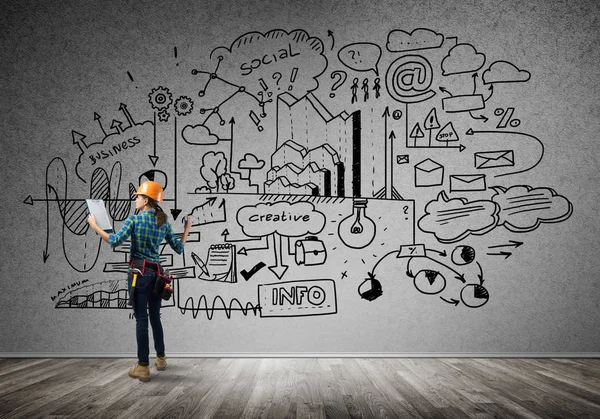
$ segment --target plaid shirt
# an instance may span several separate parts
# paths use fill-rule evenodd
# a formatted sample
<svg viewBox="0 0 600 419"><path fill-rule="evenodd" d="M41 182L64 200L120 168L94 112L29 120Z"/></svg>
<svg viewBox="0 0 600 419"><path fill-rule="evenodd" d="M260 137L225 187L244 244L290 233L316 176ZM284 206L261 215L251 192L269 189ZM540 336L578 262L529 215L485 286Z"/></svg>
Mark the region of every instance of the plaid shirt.
<svg viewBox="0 0 600 419"><path fill-rule="evenodd" d="M184 248L184 244L173 232L170 223L166 221L160 228L156 223L155 210L146 210L137 215L133 215L128 218L118 232L109 236L109 244L113 246L117 246L121 244L133 234L134 238L133 242L135 247L132 251L134 259L144 259L154 262L159 262L160 245L164 239L176 253L181 254Z"/></svg>

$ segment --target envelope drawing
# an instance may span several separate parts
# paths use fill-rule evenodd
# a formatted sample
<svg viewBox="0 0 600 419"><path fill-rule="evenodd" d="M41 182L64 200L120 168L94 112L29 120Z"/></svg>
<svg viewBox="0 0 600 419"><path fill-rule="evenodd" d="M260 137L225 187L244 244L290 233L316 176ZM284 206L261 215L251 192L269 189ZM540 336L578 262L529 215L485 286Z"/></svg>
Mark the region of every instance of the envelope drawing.
<svg viewBox="0 0 600 419"><path fill-rule="evenodd" d="M476 175L450 175L450 192L463 191L485 191L486 187L485 174L478 174Z"/></svg>
<svg viewBox="0 0 600 419"><path fill-rule="evenodd" d="M397 164L408 164L409 162L409 155L397 155Z"/></svg>
<svg viewBox="0 0 600 419"><path fill-rule="evenodd" d="M438 163L430 159L426 159L414 166L415 174L415 187L439 186L443 184L444 167Z"/></svg>
<svg viewBox="0 0 600 419"><path fill-rule="evenodd" d="M514 160L514 154L513 150L504 150L502 151L480 152L474 153L475 163L475 168L479 169L483 169L501 167L507 167L515 165Z"/></svg>

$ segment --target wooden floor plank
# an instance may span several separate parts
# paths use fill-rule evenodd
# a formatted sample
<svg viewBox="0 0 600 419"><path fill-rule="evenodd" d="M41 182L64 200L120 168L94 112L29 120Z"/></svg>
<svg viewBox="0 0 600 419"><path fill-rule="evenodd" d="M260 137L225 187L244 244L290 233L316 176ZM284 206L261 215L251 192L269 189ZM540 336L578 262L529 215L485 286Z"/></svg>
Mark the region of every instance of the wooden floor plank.
<svg viewBox="0 0 600 419"><path fill-rule="evenodd" d="M551 397L554 403L563 403L563 408L568 407L568 413L575 415L581 415L578 417L584 417L589 415L594 411L600 411L600 404L589 398L587 393L575 387L568 388L544 377L531 371L527 371L526 363L518 362L508 359L499 359L494 361L494 367L505 373L510 374L512 378L526 384L529 388L542 396L542 398ZM480 362L489 364L490 360L478 360ZM569 401L576 401L571 408Z"/></svg>
<svg viewBox="0 0 600 419"><path fill-rule="evenodd" d="M205 358L201 359L170 359L166 371L159 372L151 365L151 381L146 383L128 377L127 370L134 361L119 359L3 359L0 363L0 418L121 418L142 417L150 419L175 418L332 418L424 418L482 418L600 418L600 360L582 359L389 358L294 358L282 359Z"/></svg>
<svg viewBox="0 0 600 419"><path fill-rule="evenodd" d="M270 407L273 402L273 396L275 391L275 387L278 380L278 374L282 370L275 368L275 359L263 359L257 372L257 380L253 387L247 403L239 419L247 419L260 417L264 417L266 412Z"/></svg>
<svg viewBox="0 0 600 419"><path fill-rule="evenodd" d="M321 368L321 379L318 384L323 400L325 417L329 419L342 419L350 417L342 394L340 390L340 387L335 378L331 365L340 363L338 359L325 358L316 360Z"/></svg>

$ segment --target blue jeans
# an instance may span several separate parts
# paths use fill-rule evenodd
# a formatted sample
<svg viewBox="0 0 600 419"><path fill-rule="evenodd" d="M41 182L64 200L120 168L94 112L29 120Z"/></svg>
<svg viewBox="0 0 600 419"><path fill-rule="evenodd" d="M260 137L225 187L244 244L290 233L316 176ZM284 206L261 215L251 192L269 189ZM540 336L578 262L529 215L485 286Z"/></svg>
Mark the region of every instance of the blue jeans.
<svg viewBox="0 0 600 419"><path fill-rule="evenodd" d="M160 312L162 299L162 295L156 295L153 291L156 275L154 271L146 269L145 274L140 276L138 273L133 301L133 308L136 321L136 333L138 361L139 365L145 366L149 366L149 342L148 319L152 328L154 346L158 357L165 357L164 338L162 324L160 318ZM130 294L133 278L133 274L128 274L128 287Z"/></svg>

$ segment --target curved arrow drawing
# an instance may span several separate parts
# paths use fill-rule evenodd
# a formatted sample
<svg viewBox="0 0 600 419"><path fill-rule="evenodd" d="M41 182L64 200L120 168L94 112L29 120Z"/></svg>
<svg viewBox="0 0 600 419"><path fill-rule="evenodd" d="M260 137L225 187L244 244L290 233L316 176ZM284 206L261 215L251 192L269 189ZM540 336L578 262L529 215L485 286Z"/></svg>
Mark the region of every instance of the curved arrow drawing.
<svg viewBox="0 0 600 419"><path fill-rule="evenodd" d="M455 274L456 274L455 278L463 283L467 283L464 277L464 274L462 274L456 271L443 263L436 260L428 256L419 256L419 258L425 258L437 263L441 265L449 270ZM408 262L407 265L407 275L409 272L412 274L412 271L410 269L410 264L412 260L415 257L411 257Z"/></svg>
<svg viewBox="0 0 600 419"><path fill-rule="evenodd" d="M544 146L542 142L536 137L532 135L520 132L506 131L476 131L470 128L466 133L466 135L483 134L509 134L525 136L531 138L539 143L541 147L541 153L539 158L533 166L517 171L499 174L494 176L495 178L522 173L526 172L534 168L542 161L544 154Z"/></svg>

